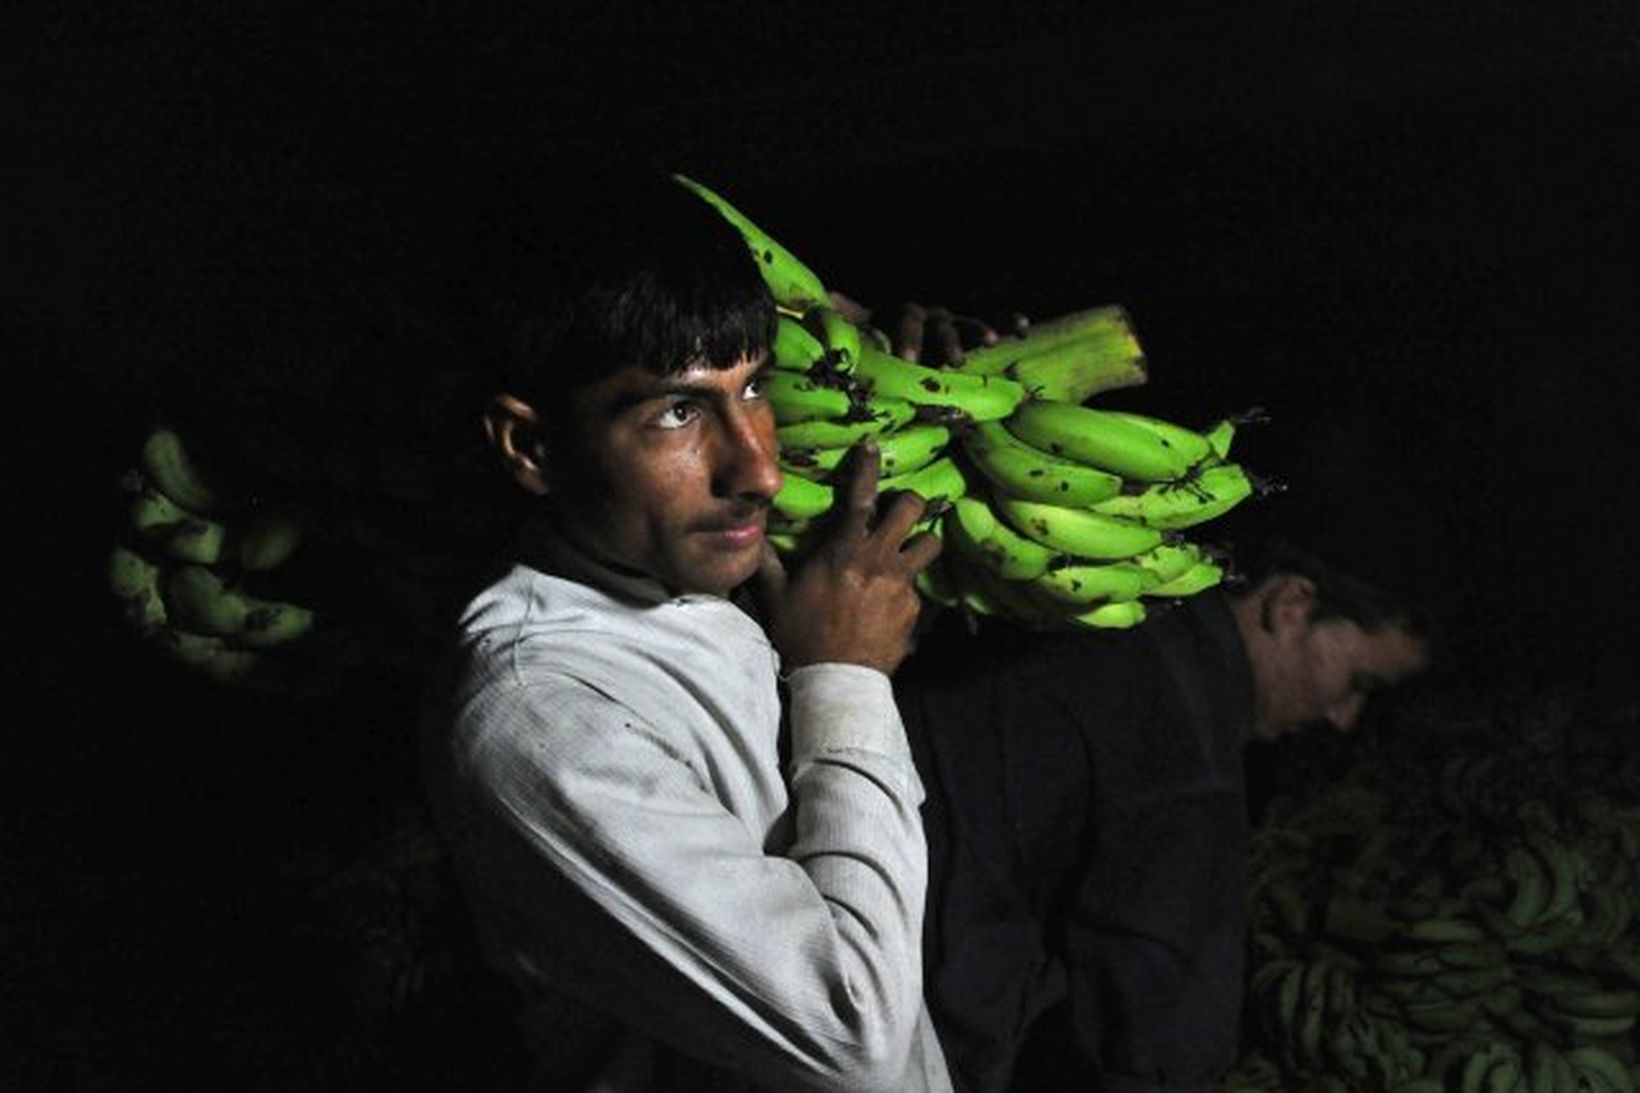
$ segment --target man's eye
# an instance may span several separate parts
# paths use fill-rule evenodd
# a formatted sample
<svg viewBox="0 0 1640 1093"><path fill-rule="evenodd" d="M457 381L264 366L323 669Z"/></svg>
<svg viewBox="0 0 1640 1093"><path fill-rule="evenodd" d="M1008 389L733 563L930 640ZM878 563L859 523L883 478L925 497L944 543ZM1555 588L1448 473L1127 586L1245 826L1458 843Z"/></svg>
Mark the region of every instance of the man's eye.
<svg viewBox="0 0 1640 1093"><path fill-rule="evenodd" d="M766 392L767 376L760 374L750 380L743 391L743 399L747 401L753 401L763 398Z"/></svg>
<svg viewBox="0 0 1640 1093"><path fill-rule="evenodd" d="M689 402L678 402L669 405L660 412L656 419L657 426L664 429L676 429L684 427L693 421L699 414L698 408Z"/></svg>

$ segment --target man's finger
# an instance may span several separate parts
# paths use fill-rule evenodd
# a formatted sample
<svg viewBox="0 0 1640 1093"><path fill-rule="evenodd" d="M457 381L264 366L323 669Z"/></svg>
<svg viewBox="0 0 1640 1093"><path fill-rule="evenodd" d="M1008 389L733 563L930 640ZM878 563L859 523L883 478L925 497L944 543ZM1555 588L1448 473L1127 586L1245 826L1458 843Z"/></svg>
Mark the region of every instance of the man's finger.
<svg viewBox="0 0 1640 1093"><path fill-rule="evenodd" d="M938 557L943 548L943 541L930 531L924 530L916 533L907 539L901 547L900 553L910 573L915 574L921 572Z"/></svg>
<svg viewBox="0 0 1640 1093"><path fill-rule="evenodd" d="M896 493L881 506L876 532L882 538L898 547L925 513L929 504L918 494L908 491Z"/></svg>
<svg viewBox="0 0 1640 1093"><path fill-rule="evenodd" d="M843 527L851 533L863 534L868 531L877 505L877 488L880 454L876 441L869 438L858 443L851 452L849 471L844 494L846 508L843 517Z"/></svg>
<svg viewBox="0 0 1640 1093"><path fill-rule="evenodd" d="M920 305L908 302L900 312L893 337L895 353L906 360L916 361L920 359L924 336L926 313Z"/></svg>
<svg viewBox="0 0 1640 1093"><path fill-rule="evenodd" d="M787 584L787 573L778 553L766 539L762 545L759 566L754 578L754 590L759 601L766 608L771 607L783 598Z"/></svg>

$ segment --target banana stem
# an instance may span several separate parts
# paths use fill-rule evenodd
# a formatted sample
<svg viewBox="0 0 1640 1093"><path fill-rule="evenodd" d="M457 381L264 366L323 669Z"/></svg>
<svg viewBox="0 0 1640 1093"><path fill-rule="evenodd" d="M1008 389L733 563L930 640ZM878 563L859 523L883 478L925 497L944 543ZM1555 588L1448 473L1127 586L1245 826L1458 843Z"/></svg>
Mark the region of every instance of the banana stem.
<svg viewBox="0 0 1640 1093"><path fill-rule="evenodd" d="M1019 360L1072 343L1091 343L1101 346L1131 345L1134 356L1139 354L1138 341L1129 316L1121 305L1106 305L1072 313L1028 327L1025 335L968 351L960 370L982 374L998 374Z"/></svg>

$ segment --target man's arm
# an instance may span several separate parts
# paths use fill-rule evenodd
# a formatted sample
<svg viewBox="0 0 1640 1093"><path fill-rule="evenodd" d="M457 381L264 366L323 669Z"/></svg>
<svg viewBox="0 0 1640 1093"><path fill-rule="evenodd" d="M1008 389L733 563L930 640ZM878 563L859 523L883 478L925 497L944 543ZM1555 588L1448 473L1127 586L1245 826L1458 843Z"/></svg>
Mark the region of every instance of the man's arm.
<svg viewBox="0 0 1640 1093"><path fill-rule="evenodd" d="M784 853L771 853L676 751L669 737L598 691L569 687L500 696L485 716L538 722L509 737L522 745L483 749L474 756L475 776L486 786L476 839L488 847L485 876L506 937L549 983L682 1050L738 1072L794 1087L898 1090L922 1003L918 944L925 880L925 857L917 807L922 797L879 673L827 665L794 678L794 714L811 722L810 745L795 745L791 761L794 840Z"/></svg>

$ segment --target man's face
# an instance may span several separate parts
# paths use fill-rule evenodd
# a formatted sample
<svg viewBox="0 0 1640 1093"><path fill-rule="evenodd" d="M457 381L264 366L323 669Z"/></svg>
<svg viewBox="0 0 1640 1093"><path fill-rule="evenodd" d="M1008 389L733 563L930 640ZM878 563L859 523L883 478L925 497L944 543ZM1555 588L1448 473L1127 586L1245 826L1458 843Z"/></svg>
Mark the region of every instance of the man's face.
<svg viewBox="0 0 1640 1093"><path fill-rule="evenodd" d="M700 364L664 377L637 367L626 368L576 393L571 450L548 469L549 488L570 534L607 561L655 577L674 592L725 595L756 573L762 553L768 504L781 485L773 413L760 388L767 358L742 359L724 370Z"/></svg>
<svg viewBox="0 0 1640 1093"><path fill-rule="evenodd" d="M1348 731L1356 724L1369 697L1375 692L1399 683L1429 666L1429 655L1424 643L1400 626L1391 625L1369 631L1343 618L1313 619L1313 598L1283 614L1281 605L1261 639L1248 644L1254 683L1254 734L1267 740L1325 722L1340 731Z"/></svg>

